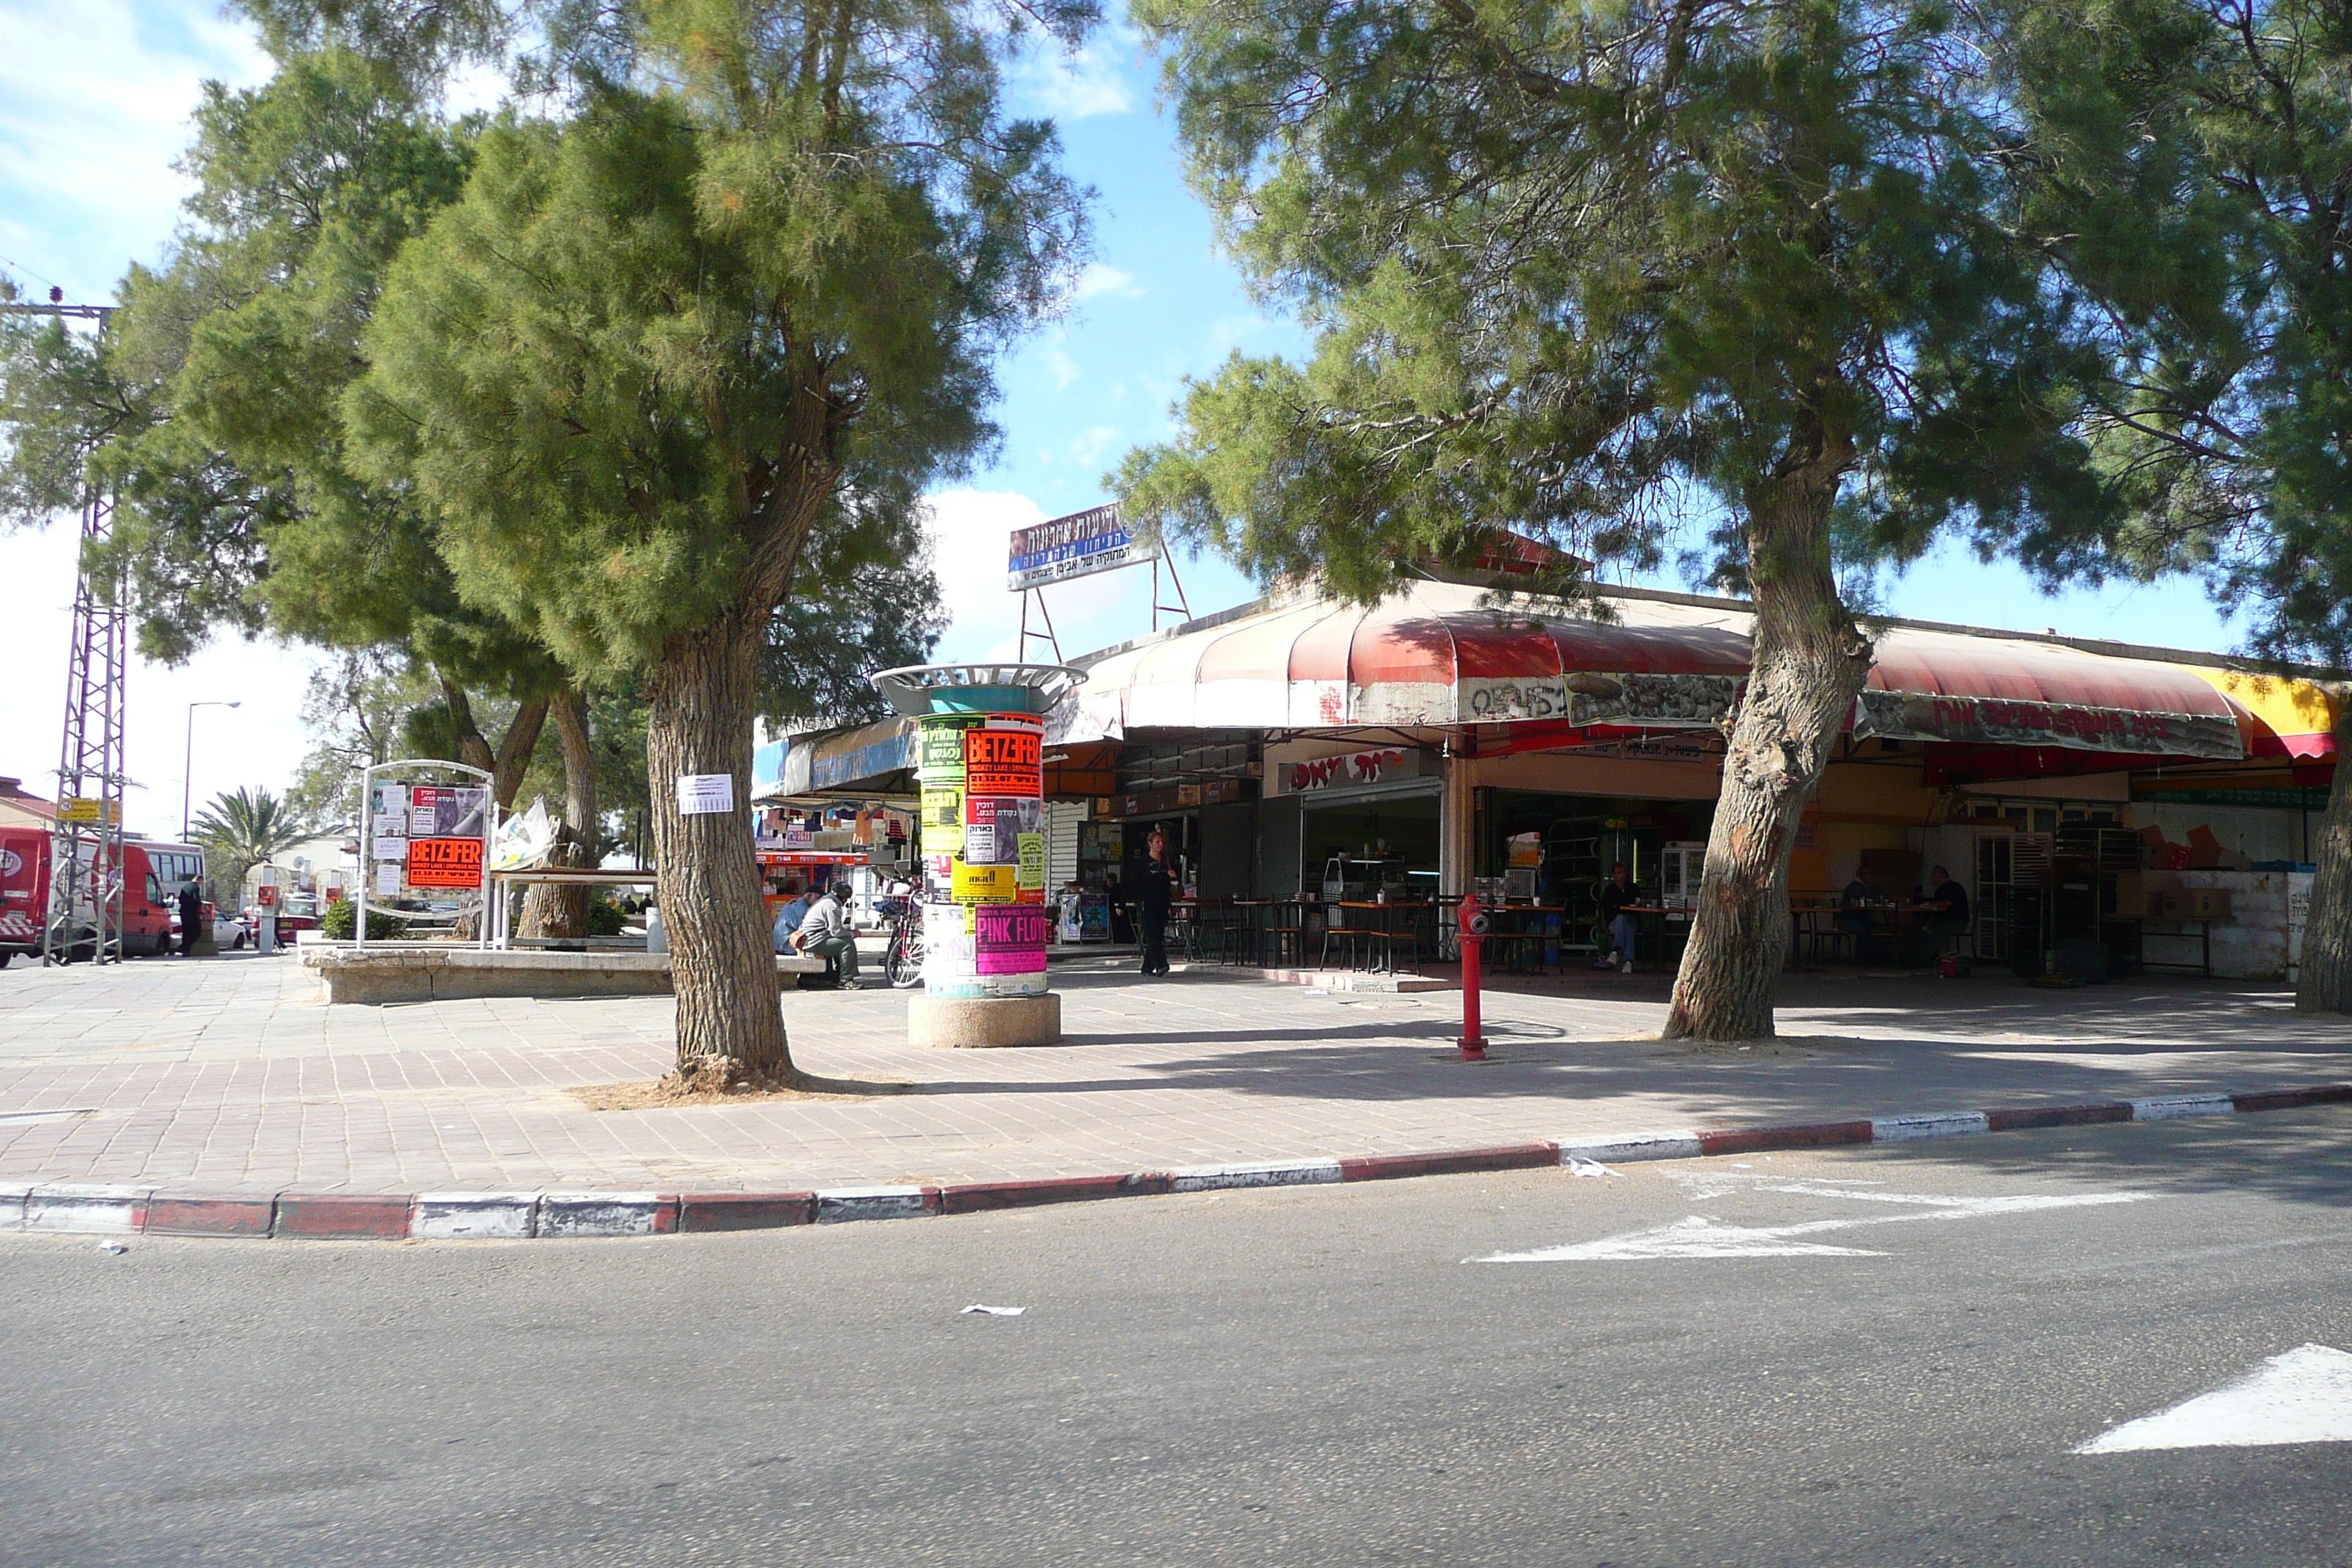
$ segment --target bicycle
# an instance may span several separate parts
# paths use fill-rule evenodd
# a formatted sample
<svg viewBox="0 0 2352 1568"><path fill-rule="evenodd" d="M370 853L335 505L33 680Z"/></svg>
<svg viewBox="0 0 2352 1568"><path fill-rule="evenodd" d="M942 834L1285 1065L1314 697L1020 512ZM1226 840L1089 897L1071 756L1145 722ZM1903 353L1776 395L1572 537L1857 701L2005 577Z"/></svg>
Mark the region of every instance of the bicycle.
<svg viewBox="0 0 2352 1568"><path fill-rule="evenodd" d="M923 957L922 919L920 906L908 897L894 896L876 900L875 909L889 922L889 934L884 958L884 973L888 984L895 989L909 989L920 984Z"/></svg>

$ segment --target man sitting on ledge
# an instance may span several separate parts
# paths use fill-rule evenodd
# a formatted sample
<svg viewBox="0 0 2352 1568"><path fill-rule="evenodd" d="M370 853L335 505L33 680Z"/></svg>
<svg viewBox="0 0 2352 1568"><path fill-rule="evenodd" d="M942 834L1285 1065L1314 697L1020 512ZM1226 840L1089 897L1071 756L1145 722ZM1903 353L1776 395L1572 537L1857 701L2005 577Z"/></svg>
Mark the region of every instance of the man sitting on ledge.
<svg viewBox="0 0 2352 1568"><path fill-rule="evenodd" d="M842 989L860 989L859 961L854 931L847 913L848 883L837 881L824 898L814 900L803 919L794 942L803 954L825 957Z"/></svg>

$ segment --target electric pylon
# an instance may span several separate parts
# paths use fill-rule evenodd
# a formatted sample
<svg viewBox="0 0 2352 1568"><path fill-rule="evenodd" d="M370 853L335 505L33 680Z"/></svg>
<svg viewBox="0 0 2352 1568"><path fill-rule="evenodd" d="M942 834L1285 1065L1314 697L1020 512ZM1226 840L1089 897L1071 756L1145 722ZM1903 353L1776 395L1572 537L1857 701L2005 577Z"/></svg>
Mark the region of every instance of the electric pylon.
<svg viewBox="0 0 2352 1568"><path fill-rule="evenodd" d="M121 961L125 896L123 839L125 766L124 730L128 645L129 588L126 561L93 570L109 553L115 498L89 479L82 513L56 816L51 837L50 895L43 929L42 963L65 963L81 955L103 963ZM101 334L115 307L67 305L54 288L48 301L0 303L0 310L98 321Z"/></svg>

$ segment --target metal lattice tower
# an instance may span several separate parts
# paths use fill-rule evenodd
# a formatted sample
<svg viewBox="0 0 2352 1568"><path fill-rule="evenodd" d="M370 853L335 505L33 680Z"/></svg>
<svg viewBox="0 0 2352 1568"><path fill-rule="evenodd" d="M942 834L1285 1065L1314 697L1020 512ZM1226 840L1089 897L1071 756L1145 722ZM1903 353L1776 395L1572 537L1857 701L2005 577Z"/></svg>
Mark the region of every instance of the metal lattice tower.
<svg viewBox="0 0 2352 1568"><path fill-rule="evenodd" d="M114 498L94 489L84 509L58 779L58 815L53 830L51 894L43 942L44 964L68 962L86 945L96 963L121 961L125 888L123 888L124 732L129 608L127 569L120 563L106 575L93 575L93 562L103 557L111 534Z"/></svg>
<svg viewBox="0 0 2352 1568"><path fill-rule="evenodd" d="M105 559L113 524L115 499L92 483L83 507L58 793L58 814L52 832L50 897L43 926L43 964L64 963L83 953L100 963L121 961L125 892L123 886L124 730L130 596L127 561L94 578L93 564ZM98 321L101 333L115 307L63 304L60 289L51 289L49 302L0 303L0 310Z"/></svg>

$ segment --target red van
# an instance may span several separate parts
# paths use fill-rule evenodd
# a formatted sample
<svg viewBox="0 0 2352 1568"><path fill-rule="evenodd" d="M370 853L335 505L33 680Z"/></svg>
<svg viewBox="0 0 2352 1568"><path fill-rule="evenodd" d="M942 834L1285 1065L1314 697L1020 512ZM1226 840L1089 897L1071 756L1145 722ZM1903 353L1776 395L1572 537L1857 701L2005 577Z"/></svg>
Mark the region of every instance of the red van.
<svg viewBox="0 0 2352 1568"><path fill-rule="evenodd" d="M38 954L50 897L51 839L45 830L27 827L0 827L0 966L19 954ZM144 845L133 841L123 846L124 891L122 911L124 956L161 954L171 950L175 890L163 885ZM76 912L70 956L80 960L91 956L90 940L96 922L87 900Z"/></svg>

